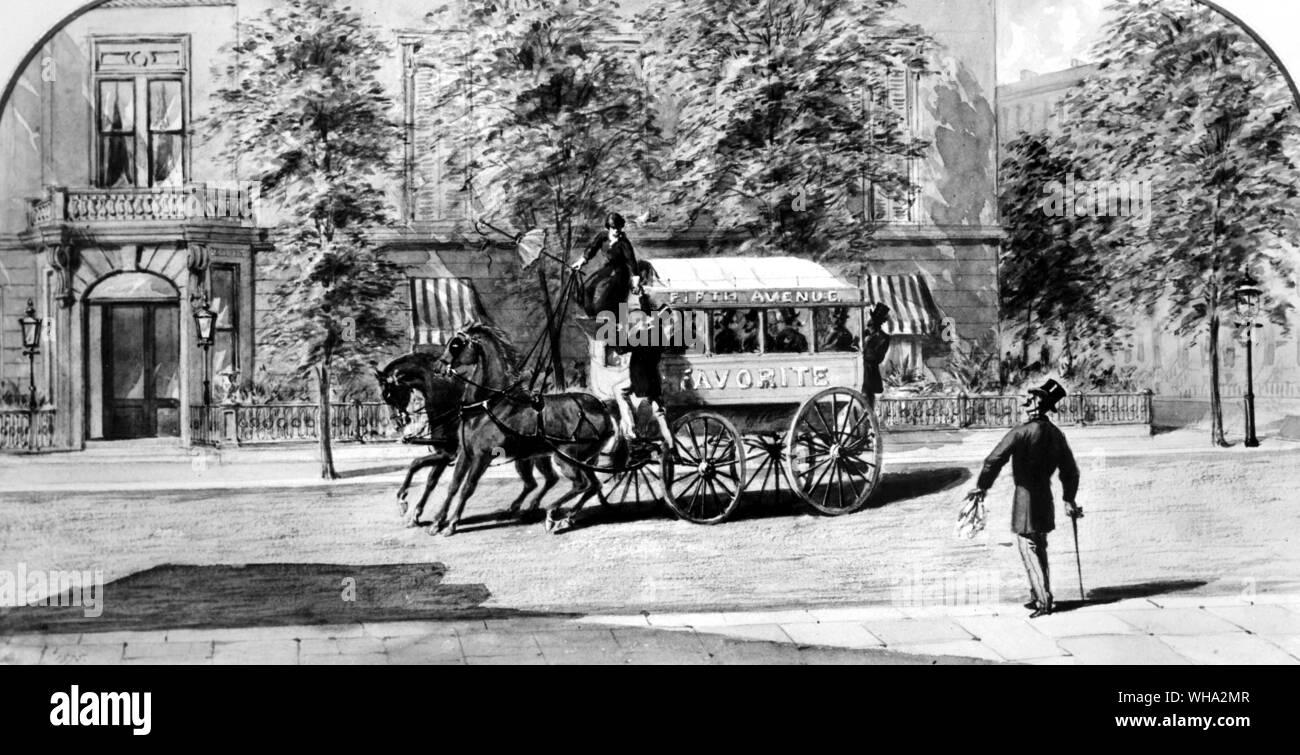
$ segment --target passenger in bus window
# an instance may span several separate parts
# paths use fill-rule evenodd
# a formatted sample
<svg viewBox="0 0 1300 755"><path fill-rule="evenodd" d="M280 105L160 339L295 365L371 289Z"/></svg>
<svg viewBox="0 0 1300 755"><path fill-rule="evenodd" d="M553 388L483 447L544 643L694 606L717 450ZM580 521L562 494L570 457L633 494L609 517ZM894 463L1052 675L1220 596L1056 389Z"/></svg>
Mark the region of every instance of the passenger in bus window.
<svg viewBox="0 0 1300 755"><path fill-rule="evenodd" d="M816 331L824 334L818 344L818 352L854 352L858 350L859 344L859 339L849 327L849 312L847 307L837 307L831 310L825 308L816 310L814 318Z"/></svg>
<svg viewBox="0 0 1300 755"><path fill-rule="evenodd" d="M779 310L780 326L770 338L771 351L779 353L808 353L808 340L803 332L803 326L798 313L794 308L787 307ZM770 319L775 320L778 318L769 315Z"/></svg>
<svg viewBox="0 0 1300 755"><path fill-rule="evenodd" d="M714 354L731 354L742 353L742 340L744 336L742 324L737 316L737 310L727 310L717 311L714 316Z"/></svg>
<svg viewBox="0 0 1300 755"><path fill-rule="evenodd" d="M759 338L760 331L759 318L759 310L752 309L747 311L744 317L745 321L742 330L743 335L741 344L743 353L756 353L760 351Z"/></svg>

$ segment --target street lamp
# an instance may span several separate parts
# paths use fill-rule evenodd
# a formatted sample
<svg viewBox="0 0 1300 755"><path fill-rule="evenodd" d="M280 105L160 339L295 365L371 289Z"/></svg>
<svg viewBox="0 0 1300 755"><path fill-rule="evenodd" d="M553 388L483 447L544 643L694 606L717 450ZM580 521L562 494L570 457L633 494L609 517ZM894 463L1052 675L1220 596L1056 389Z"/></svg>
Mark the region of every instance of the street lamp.
<svg viewBox="0 0 1300 755"><path fill-rule="evenodd" d="M193 314L196 326L198 346L204 350L204 363L203 402L205 407L211 405L211 383L210 372L211 368L209 350L214 343L213 334L214 325L217 315L210 309L206 293L205 292L202 302Z"/></svg>
<svg viewBox="0 0 1300 755"><path fill-rule="evenodd" d="M1245 320L1237 325L1246 327L1246 361L1247 381L1245 399L1245 446L1253 448L1259 446L1256 430L1255 405L1253 389L1253 332L1256 327L1263 327L1256 323L1260 308L1262 293L1259 288L1249 285L1241 285L1236 292L1236 307L1238 315Z"/></svg>
<svg viewBox="0 0 1300 755"><path fill-rule="evenodd" d="M36 450L37 426L36 414L38 406L35 376L35 358L40 352L39 345L42 328L42 320L36 316L33 299L28 299L25 315L19 318L21 330L23 349L23 355L29 358L29 437L28 444L29 450Z"/></svg>

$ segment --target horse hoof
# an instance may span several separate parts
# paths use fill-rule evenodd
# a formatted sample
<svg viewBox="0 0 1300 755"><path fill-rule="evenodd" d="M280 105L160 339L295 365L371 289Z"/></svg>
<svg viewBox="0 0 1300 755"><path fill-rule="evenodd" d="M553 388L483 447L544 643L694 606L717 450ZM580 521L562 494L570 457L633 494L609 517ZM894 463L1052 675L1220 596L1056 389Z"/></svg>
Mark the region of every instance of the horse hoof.
<svg viewBox="0 0 1300 755"><path fill-rule="evenodd" d="M417 528L421 526L417 518L407 517L404 521L404 526L407 528Z"/></svg>
<svg viewBox="0 0 1300 755"><path fill-rule="evenodd" d="M551 531L551 534L561 534L573 528L574 524L572 518L565 518L554 525Z"/></svg>
<svg viewBox="0 0 1300 755"><path fill-rule="evenodd" d="M552 533L557 525L556 521L548 517L543 522L545 531L548 533Z"/></svg>
<svg viewBox="0 0 1300 755"><path fill-rule="evenodd" d="M440 534L444 537L450 537L454 536L457 532L457 526L454 524L449 524L441 530Z"/></svg>

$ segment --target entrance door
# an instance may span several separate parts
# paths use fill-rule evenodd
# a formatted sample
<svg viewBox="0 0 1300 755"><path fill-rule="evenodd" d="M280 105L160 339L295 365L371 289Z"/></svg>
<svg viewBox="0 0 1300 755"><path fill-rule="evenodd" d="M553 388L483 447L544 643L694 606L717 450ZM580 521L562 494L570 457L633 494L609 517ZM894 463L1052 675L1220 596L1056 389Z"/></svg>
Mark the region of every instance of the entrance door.
<svg viewBox="0 0 1300 755"><path fill-rule="evenodd" d="M179 435L179 307L173 303L132 303L128 304L105 304L102 308L103 425L105 439L124 439Z"/></svg>

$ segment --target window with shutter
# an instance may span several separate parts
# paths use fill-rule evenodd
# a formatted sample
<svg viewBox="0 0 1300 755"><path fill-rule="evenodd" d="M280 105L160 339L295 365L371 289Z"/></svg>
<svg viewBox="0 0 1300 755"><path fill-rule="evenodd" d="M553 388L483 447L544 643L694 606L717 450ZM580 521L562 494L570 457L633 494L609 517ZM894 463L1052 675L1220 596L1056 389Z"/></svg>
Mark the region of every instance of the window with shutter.
<svg viewBox="0 0 1300 755"><path fill-rule="evenodd" d="M463 218L464 198L459 186L453 186L446 168L447 148L439 139L435 125L436 99L443 83L442 75L430 57L423 39L418 37L408 37L401 40L404 71L404 99L406 152L405 163L405 215L409 221L430 221Z"/></svg>
<svg viewBox="0 0 1300 755"><path fill-rule="evenodd" d="M886 79L886 100L889 111L899 117L903 139L911 139L916 131L915 120L915 78L908 70L899 68L890 71ZM891 196L881 189L872 186L872 221L893 224L906 224L918 222L920 216L919 207L919 193L914 189L908 192L906 196ZM907 177L908 183L914 188L917 184L917 168L915 159L892 157L897 170Z"/></svg>

